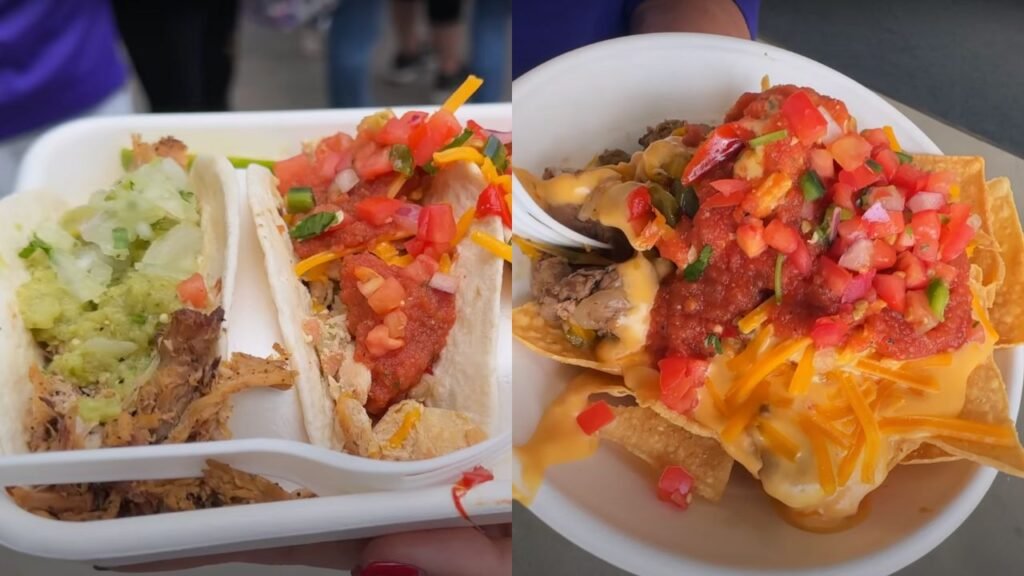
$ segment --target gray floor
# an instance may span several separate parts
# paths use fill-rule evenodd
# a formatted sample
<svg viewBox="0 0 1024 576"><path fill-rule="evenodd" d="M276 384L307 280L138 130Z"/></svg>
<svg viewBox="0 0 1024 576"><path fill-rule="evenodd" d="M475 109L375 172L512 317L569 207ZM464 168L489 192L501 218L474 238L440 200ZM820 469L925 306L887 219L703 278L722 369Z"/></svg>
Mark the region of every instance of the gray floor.
<svg viewBox="0 0 1024 576"><path fill-rule="evenodd" d="M863 0L848 1L796 0L767 0L762 3L760 24L762 37L768 42L815 59L844 73L875 90L969 132L1019 156L1024 155L1024 117L1019 104L1024 91L1024 33L1024 3L1019 0Z"/></svg>

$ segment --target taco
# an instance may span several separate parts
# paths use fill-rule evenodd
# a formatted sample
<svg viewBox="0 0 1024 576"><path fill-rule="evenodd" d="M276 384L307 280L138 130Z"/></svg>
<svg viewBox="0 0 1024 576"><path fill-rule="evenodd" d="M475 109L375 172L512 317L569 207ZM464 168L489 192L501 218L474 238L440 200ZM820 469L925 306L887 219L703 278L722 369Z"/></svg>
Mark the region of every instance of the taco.
<svg viewBox="0 0 1024 576"><path fill-rule="evenodd" d="M74 449L187 440L200 434L198 429L179 427L181 415L192 401L208 392L220 357L226 349L224 318L230 303L237 246L236 188L232 169L223 158L199 156L187 171L184 143L168 137L152 146L134 139L136 166L110 187L82 197L77 203L43 190L19 193L3 200L3 213L8 222L0 238L3 310L0 351L4 373L3 402L7 411L0 437L4 453Z"/></svg>
<svg viewBox="0 0 1024 576"><path fill-rule="evenodd" d="M562 362L623 376L619 384L642 407L694 435L717 440L725 452L762 482L765 491L787 507L793 520L820 529L854 517L862 501L900 463L966 458L1024 477L1024 452L1009 416L1006 390L992 356L996 347L1020 344L1019 315L1021 228L1005 180L986 184L982 158L908 155L889 127L858 130L844 103L806 88L786 85L742 95L718 127L677 122L637 152L595 162L583 170L523 178L530 192L570 226L596 228L619 250L585 261L523 241L524 253L532 257L532 300L513 311L513 334L530 349ZM586 422L615 418L609 410L580 413Z"/></svg>
<svg viewBox="0 0 1024 576"><path fill-rule="evenodd" d="M302 154L278 163L273 173L258 165L248 169L248 191L286 347L299 374L298 385L309 439L312 443L367 457L395 460L430 458L472 445L490 436L497 408L497 337L503 260L493 252L511 251L502 236L507 220L507 146L495 135L479 129L462 129L447 109L430 114L411 112L398 118L386 111L362 121L354 139L344 133L325 138Z"/></svg>

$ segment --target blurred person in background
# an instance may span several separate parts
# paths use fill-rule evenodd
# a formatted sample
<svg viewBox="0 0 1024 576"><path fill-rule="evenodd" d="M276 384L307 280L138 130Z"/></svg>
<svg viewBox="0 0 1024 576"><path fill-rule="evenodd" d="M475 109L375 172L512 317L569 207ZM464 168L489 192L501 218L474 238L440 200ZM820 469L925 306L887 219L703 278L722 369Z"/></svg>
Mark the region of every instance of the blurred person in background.
<svg viewBox="0 0 1024 576"><path fill-rule="evenodd" d="M483 87L473 101L494 101L501 98L507 57L507 25L511 13L510 0L475 0L472 7L473 18L471 31L472 57L468 68L463 52L463 2L459 0L428 0L426 4L433 50L437 63L437 73L431 100L439 103L458 86L470 71L486 79ZM370 69L386 3L380 0L342 0L334 12L328 36L329 99L331 107L356 107L369 106L375 103L371 91ZM387 79L398 84L410 84L419 80L425 72L428 55L417 24L421 1L415 0L392 0L390 17L397 43L397 51L386 75Z"/></svg>
<svg viewBox="0 0 1024 576"><path fill-rule="evenodd" d="M113 0L118 27L139 79L145 91L152 112L223 111L229 109L228 96L235 54L235 34L238 17L238 0Z"/></svg>
<svg viewBox="0 0 1024 576"><path fill-rule="evenodd" d="M515 0L513 8L513 74L517 77L544 62L566 52L600 41L632 34L663 32L697 32L730 36L749 39L756 37L757 22L760 0L589 0L583 12L579 0Z"/></svg>
<svg viewBox="0 0 1024 576"><path fill-rule="evenodd" d="M128 114L134 111L126 80L126 71L118 53L118 41L113 15L107 0L0 0L0 196L11 193L19 161L32 141L47 128L74 117L107 114Z"/></svg>

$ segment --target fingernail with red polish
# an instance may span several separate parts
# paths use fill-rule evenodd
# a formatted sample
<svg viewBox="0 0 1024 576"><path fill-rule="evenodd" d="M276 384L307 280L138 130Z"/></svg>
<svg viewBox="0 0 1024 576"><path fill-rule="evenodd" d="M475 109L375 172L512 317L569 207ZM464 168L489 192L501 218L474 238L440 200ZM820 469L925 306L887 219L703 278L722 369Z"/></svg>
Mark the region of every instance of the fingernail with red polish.
<svg viewBox="0 0 1024 576"><path fill-rule="evenodd" d="M351 571L351 576L426 576L425 572L415 566L396 562L373 562L365 566L356 566Z"/></svg>

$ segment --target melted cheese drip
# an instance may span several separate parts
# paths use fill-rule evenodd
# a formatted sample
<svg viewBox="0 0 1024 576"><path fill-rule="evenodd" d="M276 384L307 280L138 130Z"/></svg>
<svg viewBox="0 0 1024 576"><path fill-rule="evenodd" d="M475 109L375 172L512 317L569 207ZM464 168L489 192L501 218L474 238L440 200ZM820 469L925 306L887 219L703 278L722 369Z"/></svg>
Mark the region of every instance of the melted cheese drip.
<svg viewBox="0 0 1024 576"><path fill-rule="evenodd" d="M623 289L630 306L621 316L614 330L614 338L606 338L599 342L595 351L597 358L603 362L620 363L623 358L641 351L645 345L651 318L651 313L659 285L659 278L655 266L640 253L629 260L617 265L617 270L622 281Z"/></svg>
<svg viewBox="0 0 1024 576"><path fill-rule="evenodd" d="M564 390L547 408L529 441L514 448L514 453L519 462L521 482L514 490L514 498L526 506L530 504L541 486L546 470L552 466L585 459L597 450L599 443L598 437L585 434L576 422L577 415L585 409L592 394L604 393L619 397L629 395L620 378L596 372L584 372L571 381Z"/></svg>
<svg viewBox="0 0 1024 576"><path fill-rule="evenodd" d="M542 180L522 169L514 169L515 173L527 191L543 205L581 205L598 186L607 181L621 180L622 176L618 171L611 168L603 167L583 171L576 173L563 173L546 180Z"/></svg>
<svg viewBox="0 0 1024 576"><path fill-rule="evenodd" d="M805 394L790 394L789 388L801 354L797 353L765 378L767 389L760 409L745 425L743 431L732 441L723 442L723 447L733 458L761 480L766 492L794 511L787 519L798 524L810 525L817 531L833 524L823 520L853 517L864 497L884 480L893 458L901 458L914 445L900 436L882 434L873 469L863 470L865 455L863 448L857 455L853 472L844 484L840 476L836 491L829 496L822 488L820 473L808 431L826 442L835 475L860 430L856 416L847 404L839 384L844 378L856 386L876 421L884 417L916 415L956 417L963 408L968 378L973 370L993 353L996 337L983 310L975 306L975 314L986 328L986 339L983 343L971 342L952 352L906 362L870 357L874 362L919 381L938 385L934 393L876 378L857 370L855 364L864 356L845 352L838 355L837 365L829 372L816 371ZM693 413L694 419L721 435L730 421L744 407L730 406L723 411L712 396L726 394L743 376L765 362L767 354L762 352L744 363L730 362L731 356L721 355L712 359L704 389L699 392L700 402ZM791 460L789 452L780 454L771 439L764 438L758 422L766 422L797 446L797 457ZM774 340L764 348L768 351L778 348L779 341Z"/></svg>

